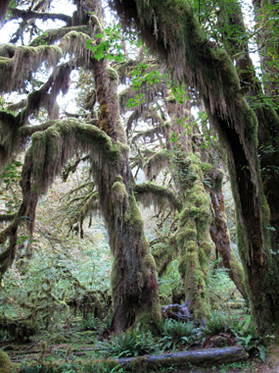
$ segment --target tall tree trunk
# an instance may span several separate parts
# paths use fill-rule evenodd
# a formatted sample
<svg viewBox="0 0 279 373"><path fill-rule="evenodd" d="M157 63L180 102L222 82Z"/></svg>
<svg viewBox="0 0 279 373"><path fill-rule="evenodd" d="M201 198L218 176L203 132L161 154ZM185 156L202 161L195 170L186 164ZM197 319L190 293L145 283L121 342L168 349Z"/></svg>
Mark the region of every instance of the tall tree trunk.
<svg viewBox="0 0 279 373"><path fill-rule="evenodd" d="M196 87L204 102L208 116L218 133L219 137L226 149L233 194L236 206L238 244L247 279L247 288L251 304L252 318L255 323L259 333L263 334L275 324L279 325L279 297L278 290L279 278L277 269L270 254L269 223L269 209L264 196L257 153L257 119L245 100L233 62L225 51L219 49L215 50L206 39L188 1L168 0L164 1L154 0L147 2L140 0L114 0L113 3L122 19L128 27L133 21L140 30L143 38L153 51L159 52L162 58L167 61L170 70L178 81L183 80ZM154 24L156 18L156 28L154 33Z"/></svg>
<svg viewBox="0 0 279 373"><path fill-rule="evenodd" d="M279 71L278 58L279 50L278 21L276 24L276 16L278 13L278 3L273 0L253 0L256 23L258 26L257 39L261 64L263 72L264 87L267 98L266 100L261 87L258 82L253 82L248 98L252 103L259 122L258 136L259 142L259 157L261 166L264 191L270 210L270 230L272 254L276 262L279 270L279 215L278 211L279 203L279 195L278 191L279 187L279 121ZM250 100L249 96L253 97Z"/></svg>
<svg viewBox="0 0 279 373"><path fill-rule="evenodd" d="M99 169L93 172L98 188L101 209L107 223L110 245L114 259L111 280L114 313L112 325L114 331L125 330L135 322L150 323L160 321L160 311L155 262L150 252L149 244L145 237L143 220L134 196L132 186L132 177L129 164L129 150L124 129L121 123L117 91L118 85L118 76L115 70L109 68L107 59L93 60L95 83L97 94L97 99L100 105L100 113L97 126L110 137L118 148L119 157L116 163L112 158L108 170ZM104 32L96 22L93 32L92 38L98 33ZM92 11L101 16L101 11L100 3L96 1L97 7Z"/></svg>
<svg viewBox="0 0 279 373"><path fill-rule="evenodd" d="M196 319L201 320L210 316L211 312L210 302L208 289L209 273L209 267L211 252L211 245L209 235L209 222L211 214L210 205L210 200L203 185L203 175L200 163L199 153L194 153L192 147L190 140L186 134L184 127L180 125L180 121L184 120L189 113L185 108L185 105L181 105L176 102L174 98L171 97L166 99L168 112L171 118L171 128L173 132L177 134L178 139L175 143L168 142L172 175L181 194L183 203L179 218L179 231L177 235L177 243L180 255L179 270L183 283L185 294L185 299L189 304L190 309Z"/></svg>
<svg viewBox="0 0 279 373"><path fill-rule="evenodd" d="M219 15L223 28L236 30L225 43L229 55L236 60L236 66L243 92L247 94L246 99L249 104L256 114L258 122L258 155L260 162L263 189L270 211L270 232L271 244L270 251L277 266L277 272L279 268L279 254L278 250L279 242L279 216L278 212L279 200L278 187L279 189L279 179L278 175L279 165L279 119L278 114L279 112L277 104L277 111L267 102L261 86L255 79L255 70L251 59L249 55L249 48L246 36L246 30L240 4L235 0L227 4L223 4L222 10ZM273 27L264 27L269 20L273 21L273 17L276 13L274 0L256 0L253 1L256 18L260 30L257 34L260 57L263 71L267 74L270 81L265 84L265 90L269 100L275 97L275 101L279 102L276 98L276 91L278 84L278 78L276 72L278 69L278 64L274 60L274 55L279 54L278 39L278 34L274 33L274 28L277 24L272 24Z"/></svg>
<svg viewBox="0 0 279 373"><path fill-rule="evenodd" d="M269 99L272 100L276 107L277 114L279 115L279 66L278 62L279 48L279 34L278 14L279 8L277 0L254 0L252 1L254 8L255 17L257 32L257 38L258 48L263 74L263 84L265 92Z"/></svg>
<svg viewBox="0 0 279 373"><path fill-rule="evenodd" d="M239 291L245 299L247 299L247 295L244 284L244 274L243 269L238 261L237 257L232 249L229 234L226 220L226 216L224 196L222 189L223 171L214 169L211 179L212 185L210 189L211 204L213 208L215 218L213 223L210 228L211 237L222 259L222 262L224 266L228 271L229 276L236 286Z"/></svg>

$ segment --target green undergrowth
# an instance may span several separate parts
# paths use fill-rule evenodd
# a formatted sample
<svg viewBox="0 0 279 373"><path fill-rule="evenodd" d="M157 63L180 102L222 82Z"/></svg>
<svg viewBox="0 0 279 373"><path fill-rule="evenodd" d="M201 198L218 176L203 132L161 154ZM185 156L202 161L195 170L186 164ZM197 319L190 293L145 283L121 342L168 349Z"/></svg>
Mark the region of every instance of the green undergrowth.
<svg viewBox="0 0 279 373"><path fill-rule="evenodd" d="M141 325L139 322L136 327L128 332L114 335L110 340L105 340L98 343L97 348L101 354L107 357L113 356L114 357L129 357L138 356L142 355L156 353L160 351L156 343L150 330L146 331L141 329Z"/></svg>
<svg viewBox="0 0 279 373"><path fill-rule="evenodd" d="M191 342L193 342L195 338L199 334L199 329L195 327L194 323L190 321L189 322L177 321L170 319L166 319L163 324L161 332L162 336L158 341L158 346L159 344L161 350L165 351L170 349L175 350L182 347L189 346Z"/></svg>

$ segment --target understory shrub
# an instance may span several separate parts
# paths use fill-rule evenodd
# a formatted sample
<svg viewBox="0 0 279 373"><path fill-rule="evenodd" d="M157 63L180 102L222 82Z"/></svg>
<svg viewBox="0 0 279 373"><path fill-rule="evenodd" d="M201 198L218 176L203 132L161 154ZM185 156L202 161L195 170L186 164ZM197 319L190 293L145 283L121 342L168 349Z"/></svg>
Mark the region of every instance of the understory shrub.
<svg viewBox="0 0 279 373"><path fill-rule="evenodd" d="M190 321L186 322L182 321L178 321L170 319L166 319L163 324L161 333L163 337L158 341L160 348L164 351L168 349L173 349L173 350L189 343L197 333L199 331L195 327L194 323Z"/></svg>
<svg viewBox="0 0 279 373"><path fill-rule="evenodd" d="M144 355L145 354L153 353L157 351L157 347L154 341L151 331L144 332L141 327L139 322L134 329L124 333L113 335L110 340L106 340L98 343L98 347L99 351L106 356L127 357Z"/></svg>
<svg viewBox="0 0 279 373"><path fill-rule="evenodd" d="M208 320L204 329L203 334L213 336L222 333L231 333L236 336L244 330L245 320L240 320L237 318L227 313L221 312L213 311L211 316Z"/></svg>
<svg viewBox="0 0 279 373"><path fill-rule="evenodd" d="M82 320L80 327L80 330L83 331L95 331L100 333L101 332L104 330L104 327L100 319L96 317L92 317L92 313L88 313L87 318L86 320Z"/></svg>

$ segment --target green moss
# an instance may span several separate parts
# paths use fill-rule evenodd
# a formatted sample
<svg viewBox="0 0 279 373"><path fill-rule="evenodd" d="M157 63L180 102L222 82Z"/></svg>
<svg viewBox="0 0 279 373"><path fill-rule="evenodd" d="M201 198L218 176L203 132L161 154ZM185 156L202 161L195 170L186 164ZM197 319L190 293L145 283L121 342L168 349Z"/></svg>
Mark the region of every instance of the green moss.
<svg viewBox="0 0 279 373"><path fill-rule="evenodd" d="M11 373L12 369L11 362L9 357L4 351L0 349L0 372L3 373Z"/></svg>
<svg viewBox="0 0 279 373"><path fill-rule="evenodd" d="M125 213L125 221L129 223L132 229L132 230L136 231L141 232L143 231L143 227L144 225L141 213L137 204L134 196L130 196L129 200L130 206L129 210Z"/></svg>
<svg viewBox="0 0 279 373"><path fill-rule="evenodd" d="M119 79L119 78L118 74L116 70L110 67L108 67L107 70L108 75L111 80L115 80L117 85L118 85Z"/></svg>
<svg viewBox="0 0 279 373"><path fill-rule="evenodd" d="M105 364L103 365L107 366L105 367L111 370L116 367L119 366L119 361L118 363L117 359L110 358L106 360L105 359Z"/></svg>
<svg viewBox="0 0 279 373"><path fill-rule="evenodd" d="M147 367L147 358L145 357L137 357L136 359L135 357L131 363L130 367L132 371L132 373L144 373L148 372Z"/></svg>
<svg viewBox="0 0 279 373"><path fill-rule="evenodd" d="M119 181L117 181L113 184L112 188L112 192L114 196L118 202L124 204L124 202L125 200L127 204L128 198L128 194L125 187L124 183Z"/></svg>

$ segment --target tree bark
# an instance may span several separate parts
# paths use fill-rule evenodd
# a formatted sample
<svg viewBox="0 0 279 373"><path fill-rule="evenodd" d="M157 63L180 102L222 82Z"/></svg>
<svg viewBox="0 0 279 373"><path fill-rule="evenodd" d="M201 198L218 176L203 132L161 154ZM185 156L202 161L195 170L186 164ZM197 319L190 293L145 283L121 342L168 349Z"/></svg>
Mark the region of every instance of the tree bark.
<svg viewBox="0 0 279 373"><path fill-rule="evenodd" d="M5 20L6 15L9 5L11 2L11 0L1 0L0 7L0 29L2 28Z"/></svg>
<svg viewBox="0 0 279 373"><path fill-rule="evenodd" d="M229 276L234 283L237 288L242 295L244 299L247 299L247 295L244 284L244 274L243 269L238 261L236 256L232 249L227 225L226 218L224 195L222 191L222 184L223 174L221 170L217 170L215 169L211 178L213 186L210 189L211 205L212 205L215 217L214 221L210 228L211 237L222 259L222 262L224 266L228 271Z"/></svg>

